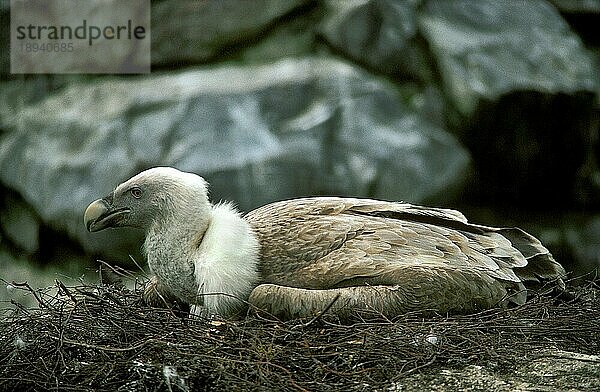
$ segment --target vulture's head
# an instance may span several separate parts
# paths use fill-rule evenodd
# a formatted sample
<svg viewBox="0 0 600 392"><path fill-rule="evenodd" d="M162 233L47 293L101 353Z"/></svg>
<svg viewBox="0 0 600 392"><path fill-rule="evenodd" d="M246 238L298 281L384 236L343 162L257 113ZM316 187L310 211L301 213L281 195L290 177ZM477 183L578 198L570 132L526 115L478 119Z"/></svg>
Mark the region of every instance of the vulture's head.
<svg viewBox="0 0 600 392"><path fill-rule="evenodd" d="M89 232L95 232L111 227L122 227L126 226L140 228L148 231L154 223L167 220L191 218L189 214L201 214L210 208L206 181L196 174L183 172L173 168L163 167L156 167L142 172L121 184L111 193L103 198L92 202L87 208L84 214L84 222Z"/></svg>

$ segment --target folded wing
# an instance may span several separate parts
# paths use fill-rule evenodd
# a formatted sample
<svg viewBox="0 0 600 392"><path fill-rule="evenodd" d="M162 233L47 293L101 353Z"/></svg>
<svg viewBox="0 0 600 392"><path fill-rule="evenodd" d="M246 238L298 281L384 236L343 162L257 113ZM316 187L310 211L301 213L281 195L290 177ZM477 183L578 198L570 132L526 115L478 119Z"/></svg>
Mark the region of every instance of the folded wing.
<svg viewBox="0 0 600 392"><path fill-rule="evenodd" d="M427 285L426 280L436 280L435 287L446 285L453 288L472 285L495 291L490 297L491 302L504 298L516 303L523 303L526 297L523 283L530 281L538 282L542 279L557 279L560 283L565 271L552 257L549 251L534 237L519 229L502 229L470 224L460 212L446 209L421 207L409 204L362 199L336 198L306 198L274 203L250 212L246 217L258 235L261 246L261 275L264 283L304 289L325 290L361 286L405 286L418 289L420 279L423 287Z"/></svg>

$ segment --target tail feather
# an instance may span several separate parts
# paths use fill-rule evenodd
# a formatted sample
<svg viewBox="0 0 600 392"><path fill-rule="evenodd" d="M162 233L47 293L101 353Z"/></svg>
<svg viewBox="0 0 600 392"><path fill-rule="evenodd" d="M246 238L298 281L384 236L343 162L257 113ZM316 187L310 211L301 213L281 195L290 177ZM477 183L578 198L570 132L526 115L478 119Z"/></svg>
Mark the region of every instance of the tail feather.
<svg viewBox="0 0 600 392"><path fill-rule="evenodd" d="M500 229L499 232L510 241L515 248L521 252L528 262L526 266L514 268L516 275L524 282L544 283L550 281L554 281L560 288L564 289L565 285L563 280L566 275L564 268L555 260L550 252L538 239L522 230L517 228L508 228L506 229Z"/></svg>

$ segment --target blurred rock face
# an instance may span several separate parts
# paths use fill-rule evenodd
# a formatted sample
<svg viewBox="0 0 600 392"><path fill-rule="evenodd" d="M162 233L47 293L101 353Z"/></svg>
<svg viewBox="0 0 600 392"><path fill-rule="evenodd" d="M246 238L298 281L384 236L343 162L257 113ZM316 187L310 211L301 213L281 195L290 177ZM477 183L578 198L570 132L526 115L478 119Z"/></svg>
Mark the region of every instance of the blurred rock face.
<svg viewBox="0 0 600 392"><path fill-rule="evenodd" d="M441 75L443 85L452 105L460 115L459 126L463 133L462 139L473 153L478 171L476 191L484 198L499 203L549 206L569 202L573 199L577 171L584 164L592 132L599 131L590 127L598 85L598 68L578 37L573 33L557 11L544 1L510 2L430 1L424 6L419 20L424 34L429 42Z"/></svg>
<svg viewBox="0 0 600 392"><path fill-rule="evenodd" d="M388 0L362 1L343 1L331 0L325 2L327 11L320 28L321 32L329 44L352 59L383 73L428 81L432 80L432 65L429 60L426 46L419 35L418 22L418 8L420 1L398 1Z"/></svg>
<svg viewBox="0 0 600 392"><path fill-rule="evenodd" d="M465 177L470 157L453 136L432 125L404 106L391 87L349 64L327 59L298 59L262 66L234 67L163 74L128 80L106 79L92 83L72 83L60 92L19 110L18 122L6 124L8 130L1 138L0 164L2 181L23 195L46 222L76 238L91 252L105 251L107 244L119 245L122 234L113 239L90 237L81 223L81 213L89 202L108 193L120 182L146 167L166 165L200 174L210 182L213 200L234 200L244 211L277 200L305 195L329 194L423 201L459 188Z"/></svg>
<svg viewBox="0 0 600 392"><path fill-rule="evenodd" d="M214 1L179 0L155 2L152 6L152 62L156 65L203 63L221 55L224 48L246 42L257 37L284 15L307 4L311 0L292 0Z"/></svg>
<svg viewBox="0 0 600 392"><path fill-rule="evenodd" d="M24 253L34 254L39 226L66 233L88 252L123 261L140 244L141 234L128 231L101 232L92 237L84 231L80 216L88 202L111 191L118 183L148 166L169 165L203 175L211 184L212 200L234 200L244 211L275 200L308 195L332 194L447 204L458 196L470 203L568 211L582 206L597 213L600 190L598 163L598 63L559 12L572 12L557 0L553 4L540 0L524 2L419 0L277 1L166 2L153 2L152 16L153 74L139 77L30 77L20 80L14 75L4 75L0 87L0 183L18 194L28 204L3 215L0 235ZM598 18L596 8L581 8L577 14ZM0 20L5 20L9 8L0 8ZM22 215L28 224L13 224Z"/></svg>
<svg viewBox="0 0 600 392"><path fill-rule="evenodd" d="M595 91L597 84L597 69L579 39L570 29L558 12L545 1L539 0L524 2L505 2L483 1L474 3L467 0L449 1L436 0L426 2L419 17L421 29L431 47L437 65L441 72L442 81L454 105L463 115L468 116L476 111L482 100L494 101L506 94L517 91L528 91L572 94L579 91Z"/></svg>

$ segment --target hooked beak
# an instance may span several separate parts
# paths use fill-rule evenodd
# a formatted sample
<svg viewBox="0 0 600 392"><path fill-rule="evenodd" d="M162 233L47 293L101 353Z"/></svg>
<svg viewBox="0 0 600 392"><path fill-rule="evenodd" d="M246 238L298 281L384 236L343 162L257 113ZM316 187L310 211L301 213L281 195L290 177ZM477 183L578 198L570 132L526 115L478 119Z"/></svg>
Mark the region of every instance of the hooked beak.
<svg viewBox="0 0 600 392"><path fill-rule="evenodd" d="M109 227L117 227L122 220L131 211L127 207L115 209L113 207L109 201L112 197L108 196L108 197L94 201L86 209L84 215L84 223L88 231L93 232L99 231Z"/></svg>

